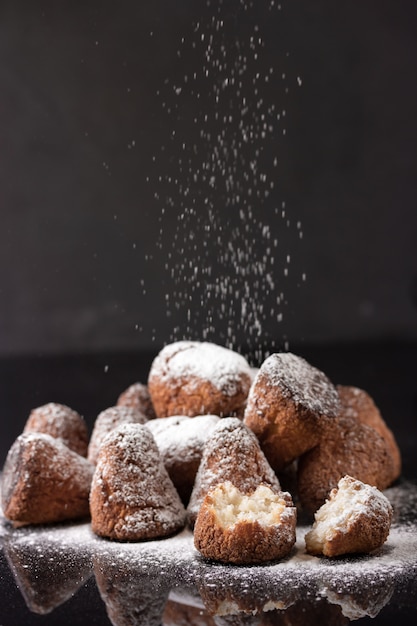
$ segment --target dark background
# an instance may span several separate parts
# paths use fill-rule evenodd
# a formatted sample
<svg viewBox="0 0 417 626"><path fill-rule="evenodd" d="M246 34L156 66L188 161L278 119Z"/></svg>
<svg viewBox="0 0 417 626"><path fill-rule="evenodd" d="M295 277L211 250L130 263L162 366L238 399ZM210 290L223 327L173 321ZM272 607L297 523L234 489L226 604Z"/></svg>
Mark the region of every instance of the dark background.
<svg viewBox="0 0 417 626"><path fill-rule="evenodd" d="M0 1L0 256L0 355L154 349L178 335L201 335L202 313L191 330L184 322L187 308L181 304L172 317L166 313L166 295L175 301L176 294L167 268L171 234L177 231L184 198L174 193L171 210L162 215L167 176L178 158L177 144L168 142L176 117L167 113L171 100L184 118L200 115L208 105L190 97L176 97L172 89L203 57L201 48L192 49L196 23L209 24L210 15L220 15L233 23L229 41L244 39L257 23L265 44L264 61L286 75L275 74L267 97L286 111L285 134L273 135L265 149L279 156L274 194L254 207L255 220L273 225L279 237L279 249L291 254L290 274L283 280L283 263L279 254L273 267L276 291L284 290L285 303L268 314L271 295L264 290L263 334L290 345L359 340L417 340L417 135L417 5L411 0L338 3L293 0L282 3L282 11L268 11L269 1L258 1L245 12L239 0L179 1L88 0L84 2L5 0ZM272 211L284 200L293 225L301 222L302 241ZM226 241L228 210L217 207L220 222L224 214ZM200 295L188 304L196 311L201 308ZM191 127L177 125L188 142ZM198 252L186 257L198 266ZM245 344L245 333L238 334L237 343ZM186 227L182 234L187 245Z"/></svg>
<svg viewBox="0 0 417 626"><path fill-rule="evenodd" d="M140 0L42 0L0 0L0 466L33 407L52 401L65 403L84 414L90 429L98 412L114 403L121 391L136 380L145 381L152 359L165 342L182 337L213 339L253 353L257 345L293 349L324 370L334 382L359 386L371 393L397 438L403 455L403 479L416 480L417 352L417 5L414 0L345 2L283 0L281 11L268 0ZM264 141L249 142L237 160L236 179L242 183L252 149L264 148L263 163L274 190L252 202L253 218L243 220L224 194L224 182L217 178L215 188L200 187L201 171L193 187L192 172L201 167L209 131L215 133L211 88L225 78L224 68L204 79L201 69L206 59L200 33L213 34L212 16L224 20L222 31L229 59L239 41L248 55L247 78L275 69L264 92L265 102L281 112L280 122ZM91 587L83 588L79 604L66 605L45 619L29 614L4 564L0 561L5 623L15 624L20 614L27 623L105 621L103 606L91 600ZM240 252L247 265L248 304L256 319L240 321L241 276L231 263ZM373 623L415 622L415 608L392 604ZM200 149L181 176L182 144ZM258 33L264 43L256 62L247 42ZM236 290L220 299L209 288L220 278L219 289L229 285ZM230 113L230 102L239 109L238 97L220 102L215 112ZM198 284L192 278L210 266L214 275ZM247 80L245 95L253 109L258 98ZM184 186L191 184L194 213L190 213ZM208 196L216 214L210 223L204 204ZM270 253L264 229L279 241ZM205 112L209 118L202 137L198 134ZM184 79L198 73L189 86ZM271 273L271 289L263 278Z"/></svg>
<svg viewBox="0 0 417 626"><path fill-rule="evenodd" d="M400 441L411 476L416 441L417 313L417 6L413 1L344 3L286 1L279 10L272 0L97 1L0 1L0 354L1 454L2 460L33 408L49 401L62 402L80 411L91 426L98 412L116 401L119 392L136 380L145 381L153 357L164 343L183 337L214 340L254 354L256 347L293 350L323 369L335 383L356 384L371 392ZM219 162L240 188L228 195L215 161L208 174L216 173L216 184L211 187L200 171L224 129L226 147L238 147L235 162L220 154ZM246 129L274 106L281 118L263 141L257 128L252 141L239 143L235 119L245 119ZM257 183L248 164L258 149L257 165L274 185L270 192L249 198L248 189ZM223 81L238 76L234 61L245 59L241 96ZM246 283L248 316L241 316L241 294ZM223 115L233 115L233 122L221 123ZM207 61L208 37L214 41ZM239 194L238 207L229 202Z"/></svg>

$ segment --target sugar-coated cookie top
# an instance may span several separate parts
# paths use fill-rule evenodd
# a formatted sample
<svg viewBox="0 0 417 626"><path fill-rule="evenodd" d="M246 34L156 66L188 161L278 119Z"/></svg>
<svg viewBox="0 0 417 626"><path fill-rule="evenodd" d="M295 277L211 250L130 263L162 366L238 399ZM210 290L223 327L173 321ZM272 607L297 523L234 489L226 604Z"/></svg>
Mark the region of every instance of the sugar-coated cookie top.
<svg viewBox="0 0 417 626"><path fill-rule="evenodd" d="M195 417L181 416L174 416L148 421L147 426L153 435L160 451L164 458L173 458L182 459L186 463L197 455L200 457L204 445L209 434L220 420L219 416L211 415L204 415Z"/></svg>
<svg viewBox="0 0 417 626"><path fill-rule="evenodd" d="M173 521L186 517L183 506L161 460L158 448L150 431L145 425L128 423L119 426L104 437L99 453L96 470L93 479L92 492L103 489L105 499L125 511L124 516L118 519L117 523L121 531L126 530L146 531L147 525L158 519L158 524L169 527Z"/></svg>
<svg viewBox="0 0 417 626"><path fill-rule="evenodd" d="M275 353L268 357L262 365L255 381L260 379L267 384L280 387L282 394L295 402L318 414L333 417L337 415L339 408L339 397L335 387L323 372L311 365L303 358L291 353Z"/></svg>
<svg viewBox="0 0 417 626"><path fill-rule="evenodd" d="M88 457L91 462L96 462L100 446L103 440L108 433L122 424L127 423L135 423L144 424L147 420L145 414L138 409L130 406L119 405L110 407L100 412L95 421L94 426L90 440L88 450Z"/></svg>
<svg viewBox="0 0 417 626"><path fill-rule="evenodd" d="M220 420L210 434L203 451L203 457L196 480L196 484L203 492L207 492L212 484L216 484L225 480L233 480L235 485L249 492L253 491L254 486L262 482L273 486L277 489L280 489L279 481L260 449L259 443L254 433L237 418L228 417Z"/></svg>
<svg viewBox="0 0 417 626"><path fill-rule="evenodd" d="M208 342L186 341L178 341L164 347L155 360L151 371L152 375L162 378L181 378L185 379L196 378L200 380L208 381L215 387L230 395L235 395L237 386L241 384L242 374L247 376L249 384L253 376L251 368L244 357L230 349Z"/></svg>
<svg viewBox="0 0 417 626"><path fill-rule="evenodd" d="M386 519L391 519L392 513L392 507L387 497L379 490L375 487L354 478L350 476L346 475L339 480L337 489L332 490L329 498L323 506L316 513L315 517L317 524L320 524L320 532L325 536L329 531L333 533L336 531L346 532L351 524L354 518L358 516L365 516Z"/></svg>

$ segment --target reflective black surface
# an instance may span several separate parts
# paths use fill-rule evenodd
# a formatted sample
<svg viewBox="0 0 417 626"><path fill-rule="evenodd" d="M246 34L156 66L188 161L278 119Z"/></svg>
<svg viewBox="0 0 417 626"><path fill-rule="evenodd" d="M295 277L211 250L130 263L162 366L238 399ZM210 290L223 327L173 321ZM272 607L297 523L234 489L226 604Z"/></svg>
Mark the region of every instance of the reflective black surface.
<svg viewBox="0 0 417 626"><path fill-rule="evenodd" d="M352 616L364 624L414 623L417 616L417 559L416 414L417 348L412 345L341 345L322 348L292 348L325 371L334 382L359 386L371 393L397 438L403 454L404 467L402 479L387 492L397 513L388 543L374 556L328 561L303 556L302 527L299 531L297 549L286 562L253 568L233 568L206 563L194 553L190 536L185 533L164 542L125 545L99 540L91 534L88 523L56 526L40 529L12 529L4 523L0 526L0 624L118 624L261 624L346 624ZM84 413L90 428L97 413L115 402L119 393L135 380L145 381L153 355L111 354L7 360L0 362L1 441L2 463L7 449L22 429L30 409L48 401L64 402Z"/></svg>
<svg viewBox="0 0 417 626"><path fill-rule="evenodd" d="M401 481L387 491L396 512L390 535L385 545L370 555L361 555L335 559L322 559L305 554L304 535L308 527L297 527L297 544L288 558L259 566L239 567L216 564L204 560L194 549L191 532L187 529L173 537L162 540L127 544L107 541L94 536L88 522L16 529L2 521L2 624L15 623L20 616L27 623L89 623L122 625L195 624L284 624L321 622L343 624L359 619L364 623L371 618L382 624L396 615L406 624L416 617L417 577L417 486L409 482Z"/></svg>

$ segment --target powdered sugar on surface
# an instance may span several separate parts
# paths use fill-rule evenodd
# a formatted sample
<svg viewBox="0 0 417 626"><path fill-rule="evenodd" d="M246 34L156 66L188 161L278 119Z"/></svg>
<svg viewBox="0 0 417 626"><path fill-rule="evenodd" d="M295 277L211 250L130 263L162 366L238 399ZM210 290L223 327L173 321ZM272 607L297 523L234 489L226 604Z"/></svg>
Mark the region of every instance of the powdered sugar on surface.
<svg viewBox="0 0 417 626"><path fill-rule="evenodd" d="M97 553L108 553L122 559L143 561L147 559L154 562L165 561L175 568L179 567L184 568L181 576L188 579L199 570L227 570L237 578L247 576L249 572L253 578L265 578L291 574L313 579L328 578L329 574L339 579L349 580L356 577L367 576L381 577L389 574L389 578L397 574L405 573L410 567L417 576L417 536L416 527L394 526L386 543L381 549L371 555L357 556L341 559L328 559L311 556L305 553L304 538L309 526L297 526L297 541L294 549L289 558L276 563L252 567L237 567L226 565L214 565L201 559L193 544L192 532L187 529L172 537L159 540L125 543L115 542L97 537L92 531L89 523L66 524L47 526L13 529L1 518L0 529L1 537L11 539L18 544L76 549L90 555Z"/></svg>
<svg viewBox="0 0 417 626"><path fill-rule="evenodd" d="M7 468L10 461L10 467L14 468L18 458L25 453L29 459L37 459L39 462L37 472L41 466L44 478L52 484L57 484L56 480L57 468L59 468L60 479L62 483L75 480L81 492L88 493L93 471L92 465L84 458L66 446L61 440L46 433L32 432L28 431L21 434L14 442L8 453L2 478L4 494L8 494L17 474ZM23 481L25 489L30 489L32 480L36 477L36 472L25 471L18 477Z"/></svg>
<svg viewBox="0 0 417 626"><path fill-rule="evenodd" d="M253 595L255 605L281 602L287 606L303 598L324 598L341 606L343 613L353 619L367 615L375 616L392 598L400 597L404 600L403 589L407 587L412 607L417 593L417 485L405 483L385 491L394 507L395 515L388 541L373 554L330 559L316 557L305 554L304 537L310 526L297 526L297 541L289 557L279 562L249 567L214 564L203 559L194 547L192 533L187 529L170 538L134 543L122 543L105 540L94 535L88 523L67 524L13 529L1 518L0 523L0 543L8 550L26 547L25 554L33 554L33 562L28 561L24 566L31 568L47 550L49 556L54 553L58 556L66 552L76 553L78 558L93 562L96 557L107 557L123 571L129 567L133 577L142 574L161 577L177 599L203 606L202 595L228 588L238 607L243 596L247 603Z"/></svg>

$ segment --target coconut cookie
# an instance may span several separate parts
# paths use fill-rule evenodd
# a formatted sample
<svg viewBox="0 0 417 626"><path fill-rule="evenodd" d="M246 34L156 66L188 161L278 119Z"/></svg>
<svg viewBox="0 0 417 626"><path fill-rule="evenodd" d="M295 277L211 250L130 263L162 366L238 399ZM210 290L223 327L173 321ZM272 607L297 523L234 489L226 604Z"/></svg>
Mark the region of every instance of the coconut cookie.
<svg viewBox="0 0 417 626"><path fill-rule="evenodd" d="M65 445L82 456L87 456L88 440L88 430L85 422L82 416L77 412L65 405L53 402L51 402L32 410L26 423L24 429L24 433L33 432L44 433L61 440Z"/></svg>
<svg viewBox="0 0 417 626"><path fill-rule="evenodd" d="M107 434L119 426L126 423L136 423L143 424L147 422L147 418L145 414L137 408L123 405L110 407L100 412L95 421L88 448L88 458L94 465L97 461L99 449L103 440Z"/></svg>
<svg viewBox="0 0 417 626"><path fill-rule="evenodd" d="M194 545L204 557L225 563L242 564L259 563L282 558L288 555L294 545L296 537L296 510L288 493L273 491L268 485L260 485L251 493L243 493L230 482L224 482L213 488L205 497L198 514L194 530Z"/></svg>
<svg viewBox="0 0 417 626"><path fill-rule="evenodd" d="M149 373L148 386L155 412L158 417L181 415L193 416L205 414L212 414L220 416L242 415L252 380L252 371L245 358L233 351L212 343L191 341L180 341L168 345L162 349L153 362Z"/></svg>
<svg viewBox="0 0 417 626"><path fill-rule="evenodd" d="M297 479L299 500L303 509L311 515L324 503L330 492L344 475L350 475L365 483L373 485L380 489L386 489L397 477L396 464L384 437L372 427L360 421L343 407L338 417L325 425L320 443L313 449L305 453L298 461Z"/></svg>
<svg viewBox="0 0 417 626"><path fill-rule="evenodd" d="M220 420L219 416L209 415L192 417L182 416L175 416L148 421L146 425L152 433L156 442L163 462L184 504L187 505L192 491L205 444L211 432Z"/></svg>
<svg viewBox="0 0 417 626"><path fill-rule="evenodd" d="M139 382L136 382L125 389L119 396L117 400L117 405L131 407L139 410L146 415L148 420L154 419L156 417L147 385Z"/></svg>
<svg viewBox="0 0 417 626"><path fill-rule="evenodd" d="M237 418L222 418L211 432L206 442L187 510L189 524L193 525L203 500L211 488L220 483L230 481L244 493L252 493L262 482L279 492L280 484L261 449L256 436Z"/></svg>
<svg viewBox="0 0 417 626"><path fill-rule="evenodd" d="M392 477L390 482L392 482L400 476L401 470L401 454L398 445L392 432L387 425L374 401L367 392L357 387L338 385L337 390L339 395L341 406L341 410L346 415L353 417L360 422L369 426L375 430L382 436L386 443L388 453L392 460Z"/></svg>
<svg viewBox="0 0 417 626"><path fill-rule="evenodd" d="M16 525L31 524L42 524L87 517L89 513L89 492L94 468L86 458L69 449L62 441L47 434L30 432L20 435L9 450L1 477L1 494L4 516Z"/></svg>
<svg viewBox="0 0 417 626"><path fill-rule="evenodd" d="M135 541L158 538L170 535L181 529L185 523L185 510L177 492L161 460L157 446L151 433L146 426L138 424L123 424L110 432L103 441L100 448L91 488L90 503L92 529L97 535L121 541Z"/></svg>
<svg viewBox="0 0 417 626"><path fill-rule="evenodd" d="M276 353L267 358L261 366L249 393L243 422L257 435L267 459L275 471L280 471L287 465L308 450L319 444L322 424L326 419L332 419L337 415L339 408L339 399L337 390L325 374L300 357L291 353Z"/></svg>
<svg viewBox="0 0 417 626"><path fill-rule="evenodd" d="M313 555L321 555L332 557L353 553L368 553L382 546L389 534L393 511L391 504L384 494L376 488L364 483L349 476L344 476L339 482L337 488L332 490L329 498L315 514L315 520L312 530L306 534L305 539L307 552Z"/></svg>

